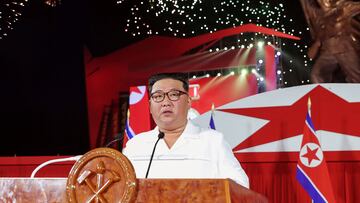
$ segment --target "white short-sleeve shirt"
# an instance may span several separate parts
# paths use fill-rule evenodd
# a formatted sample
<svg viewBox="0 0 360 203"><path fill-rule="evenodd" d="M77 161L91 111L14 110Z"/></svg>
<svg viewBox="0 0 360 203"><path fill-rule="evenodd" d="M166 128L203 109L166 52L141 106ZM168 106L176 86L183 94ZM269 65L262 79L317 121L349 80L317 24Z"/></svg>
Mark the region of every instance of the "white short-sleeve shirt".
<svg viewBox="0 0 360 203"><path fill-rule="evenodd" d="M229 144L225 141L223 136L220 132L210 129L206 129L196 126L189 120L184 131L172 147L169 149L163 138L160 140L157 145L149 173L148 178L229 178L243 186L249 188L249 181L245 172L242 168L239 162L235 157ZM152 151L157 140L159 132L157 127L153 130L142 133L136 136L127 142L126 147L123 151L123 154L128 157L134 167L137 178L145 178L146 173Z"/></svg>

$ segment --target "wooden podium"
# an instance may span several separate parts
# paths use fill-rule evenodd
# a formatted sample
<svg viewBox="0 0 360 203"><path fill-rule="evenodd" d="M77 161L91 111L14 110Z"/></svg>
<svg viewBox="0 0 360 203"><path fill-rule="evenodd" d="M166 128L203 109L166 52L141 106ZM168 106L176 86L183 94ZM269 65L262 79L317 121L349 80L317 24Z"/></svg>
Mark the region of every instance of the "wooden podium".
<svg viewBox="0 0 360 203"><path fill-rule="evenodd" d="M169 202L173 203L182 202L200 203L207 202L217 203L230 202L268 202L265 197L255 192L243 187L228 179L136 179L134 170L128 159L119 152L115 150L107 148L99 148L86 153L80 160L76 162L69 175L68 178L4 178L0 179L0 202L107 202L136 202L140 203L159 202Z"/></svg>

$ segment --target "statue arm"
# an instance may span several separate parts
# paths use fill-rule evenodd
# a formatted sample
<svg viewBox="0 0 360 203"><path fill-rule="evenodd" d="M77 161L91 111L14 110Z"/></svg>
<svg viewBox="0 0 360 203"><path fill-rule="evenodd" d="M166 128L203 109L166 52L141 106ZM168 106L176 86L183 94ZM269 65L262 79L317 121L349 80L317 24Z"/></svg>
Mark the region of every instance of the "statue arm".
<svg viewBox="0 0 360 203"><path fill-rule="evenodd" d="M360 40L360 2L346 2L344 6L344 9L348 18L350 18L350 24L352 36L353 37L357 38L357 47L359 47L360 48L359 38Z"/></svg>
<svg viewBox="0 0 360 203"><path fill-rule="evenodd" d="M359 13L360 11L360 2L352 2L350 7L351 7L353 12L351 13Z"/></svg>
<svg viewBox="0 0 360 203"><path fill-rule="evenodd" d="M315 27L313 27L318 25L314 25L315 17L315 9L310 3L311 0L300 0L300 1L305 17L310 30L310 32L313 42L311 46L309 48L307 53L310 58L313 59L317 56L321 46L321 43L317 36L317 34L315 31Z"/></svg>

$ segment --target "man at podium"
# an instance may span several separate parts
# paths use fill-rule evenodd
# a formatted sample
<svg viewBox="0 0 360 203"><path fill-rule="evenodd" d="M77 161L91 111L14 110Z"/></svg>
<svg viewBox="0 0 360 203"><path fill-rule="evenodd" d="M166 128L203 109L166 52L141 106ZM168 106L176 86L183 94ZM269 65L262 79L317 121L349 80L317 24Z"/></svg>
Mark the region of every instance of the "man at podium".
<svg viewBox="0 0 360 203"><path fill-rule="evenodd" d="M134 166L137 178L229 178L243 186L249 188L249 181L247 175L234 155L230 146L225 140L221 132L210 129L200 128L187 119L187 115L191 105L191 99L188 94L189 86L189 82L186 74L178 73L162 73L154 75L149 79L150 111L154 120L157 125L153 130L139 134L127 142L126 147L123 152L129 159Z"/></svg>

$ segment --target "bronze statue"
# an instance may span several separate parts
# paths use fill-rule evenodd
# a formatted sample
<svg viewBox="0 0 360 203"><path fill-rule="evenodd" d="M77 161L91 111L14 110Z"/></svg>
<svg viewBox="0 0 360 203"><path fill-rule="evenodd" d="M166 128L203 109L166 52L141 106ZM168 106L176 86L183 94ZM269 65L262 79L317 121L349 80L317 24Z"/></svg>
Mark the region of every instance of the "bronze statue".
<svg viewBox="0 0 360 203"><path fill-rule="evenodd" d="M311 35L314 42L308 50L308 56L315 61L311 74L311 79L313 83L333 82L339 82L360 83L360 1L355 2L351 0L300 0L309 26Z"/></svg>

